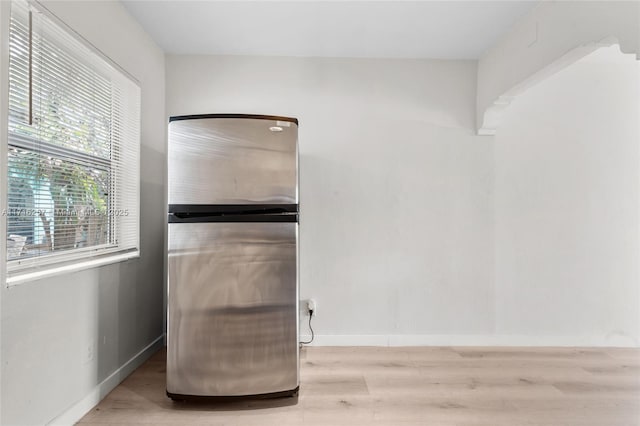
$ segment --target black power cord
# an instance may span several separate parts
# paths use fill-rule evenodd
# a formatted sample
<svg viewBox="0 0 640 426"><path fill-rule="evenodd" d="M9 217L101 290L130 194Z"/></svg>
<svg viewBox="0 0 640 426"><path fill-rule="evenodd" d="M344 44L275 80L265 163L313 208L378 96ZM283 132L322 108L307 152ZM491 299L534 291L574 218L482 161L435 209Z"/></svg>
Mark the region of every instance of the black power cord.
<svg viewBox="0 0 640 426"><path fill-rule="evenodd" d="M300 341L300 345L309 344L313 342L314 338L314 331L311 325L311 321L313 316L313 312L314 312L311 308L309 311L309 318L308 325L311 332L311 339L308 341Z"/></svg>

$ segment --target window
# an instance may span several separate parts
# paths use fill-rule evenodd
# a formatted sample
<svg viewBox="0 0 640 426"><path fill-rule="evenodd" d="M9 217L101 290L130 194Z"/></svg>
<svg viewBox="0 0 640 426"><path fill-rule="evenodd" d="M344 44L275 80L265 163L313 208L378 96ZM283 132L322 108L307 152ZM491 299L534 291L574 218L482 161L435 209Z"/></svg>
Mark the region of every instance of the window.
<svg viewBox="0 0 640 426"><path fill-rule="evenodd" d="M7 255L9 278L36 270L41 271L86 261L100 262L119 254L137 255L139 239L139 154L140 90L137 84L114 64L60 22L37 3L20 0L13 0L11 4L9 63L9 107L7 159L7 205L3 212L7 222Z"/></svg>

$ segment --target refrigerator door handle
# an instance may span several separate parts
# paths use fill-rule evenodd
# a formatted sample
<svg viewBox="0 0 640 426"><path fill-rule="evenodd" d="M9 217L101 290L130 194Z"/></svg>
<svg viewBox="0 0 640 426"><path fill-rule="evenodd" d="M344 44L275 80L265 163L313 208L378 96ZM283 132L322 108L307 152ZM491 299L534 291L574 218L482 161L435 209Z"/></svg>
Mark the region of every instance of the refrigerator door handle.
<svg viewBox="0 0 640 426"><path fill-rule="evenodd" d="M231 214L227 213L219 214L211 213L207 214L201 213L169 213L168 218L168 223L191 223L238 222L256 223L263 222L298 222L298 213L286 212L288 213L264 214L249 213L237 214Z"/></svg>
<svg viewBox="0 0 640 426"><path fill-rule="evenodd" d="M265 214L288 213L298 213L298 204L257 204L253 205L249 204L244 205L232 204L214 205L170 204L168 207L168 213L176 213L194 215L205 215L209 216L214 215L249 214Z"/></svg>

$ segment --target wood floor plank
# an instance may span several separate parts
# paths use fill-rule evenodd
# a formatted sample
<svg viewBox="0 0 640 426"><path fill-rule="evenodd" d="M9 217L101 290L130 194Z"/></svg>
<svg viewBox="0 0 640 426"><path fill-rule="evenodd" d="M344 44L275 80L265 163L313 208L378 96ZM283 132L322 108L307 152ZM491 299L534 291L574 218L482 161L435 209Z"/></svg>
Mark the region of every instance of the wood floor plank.
<svg viewBox="0 0 640 426"><path fill-rule="evenodd" d="M132 374L80 421L81 425L106 425L265 426L360 426L619 426L640 426L640 349L542 348L455 348L308 347L301 352L301 388L299 397L264 401L242 401L228 404L176 403L165 396L165 351L160 351Z"/></svg>

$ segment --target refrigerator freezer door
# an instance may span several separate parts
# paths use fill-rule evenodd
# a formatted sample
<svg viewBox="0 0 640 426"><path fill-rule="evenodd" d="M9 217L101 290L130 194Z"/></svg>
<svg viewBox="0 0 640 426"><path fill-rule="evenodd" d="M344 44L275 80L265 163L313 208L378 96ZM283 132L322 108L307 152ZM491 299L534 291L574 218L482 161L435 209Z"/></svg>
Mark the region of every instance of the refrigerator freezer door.
<svg viewBox="0 0 640 426"><path fill-rule="evenodd" d="M196 118L172 121L169 126L168 166L169 204L273 204L277 203L298 204L297 165L297 124L262 118Z"/></svg>
<svg viewBox="0 0 640 426"><path fill-rule="evenodd" d="M298 387L298 362L297 223L171 223L169 227L169 298L167 366L167 391L172 394L198 396L241 396L289 391Z"/></svg>

